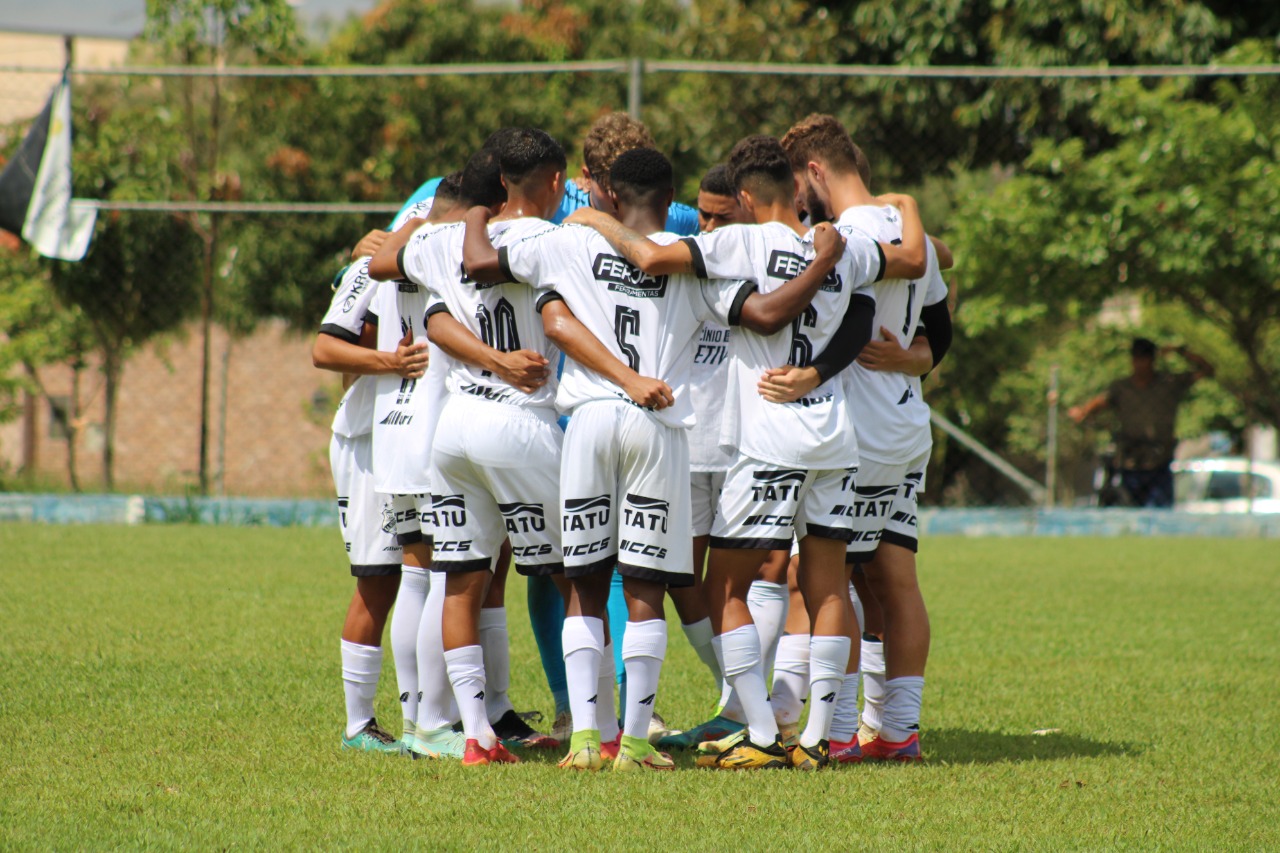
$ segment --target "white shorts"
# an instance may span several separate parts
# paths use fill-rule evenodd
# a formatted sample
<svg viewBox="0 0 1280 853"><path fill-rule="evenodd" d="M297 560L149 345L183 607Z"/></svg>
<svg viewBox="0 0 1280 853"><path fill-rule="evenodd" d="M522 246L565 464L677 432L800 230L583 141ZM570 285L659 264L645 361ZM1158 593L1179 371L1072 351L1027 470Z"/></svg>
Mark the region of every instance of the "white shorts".
<svg viewBox="0 0 1280 853"><path fill-rule="evenodd" d="M797 541L811 535L848 542L852 534L849 504L853 495L855 468L817 471L785 468L740 455L726 475L716 518L711 531L711 548L789 550L794 537Z"/></svg>
<svg viewBox="0 0 1280 853"><path fill-rule="evenodd" d="M432 544L432 531L422 529L420 514L430 508L430 494L399 494L390 496L395 519L396 540L402 547L424 541L429 548Z"/></svg>
<svg viewBox="0 0 1280 853"><path fill-rule="evenodd" d="M881 463L864 457L859 468L852 508L854 536L847 549L846 562L857 564L870 560L882 540L914 552L918 551L917 513L918 493L924 491L925 474L931 451L927 449L908 463L892 464Z"/></svg>
<svg viewBox="0 0 1280 853"><path fill-rule="evenodd" d="M616 567L621 575L680 587L693 585L693 574L688 445L686 430L666 426L638 407L625 402L595 401L578 406L573 412L566 434L561 472L562 518L565 572L568 577L579 577Z"/></svg>
<svg viewBox="0 0 1280 853"><path fill-rule="evenodd" d="M560 504L559 484L562 437L554 412L485 401L462 395L450 395L441 415L432 456L433 496L431 510L424 512L424 523L434 524L433 569L446 572L491 570L505 539L510 538L515 569L523 575L547 575L563 571L558 520Z"/></svg>
<svg viewBox="0 0 1280 853"><path fill-rule="evenodd" d="M726 471L695 472L691 472L692 532L693 537L705 536L709 534L714 520L725 478Z"/></svg>
<svg viewBox="0 0 1280 853"><path fill-rule="evenodd" d="M394 514L389 497L375 491L372 470L372 435L368 434L352 438L334 433L331 441L330 452L331 469L336 489L340 528L353 576L358 577L395 575L401 573L402 551L397 541Z"/></svg>

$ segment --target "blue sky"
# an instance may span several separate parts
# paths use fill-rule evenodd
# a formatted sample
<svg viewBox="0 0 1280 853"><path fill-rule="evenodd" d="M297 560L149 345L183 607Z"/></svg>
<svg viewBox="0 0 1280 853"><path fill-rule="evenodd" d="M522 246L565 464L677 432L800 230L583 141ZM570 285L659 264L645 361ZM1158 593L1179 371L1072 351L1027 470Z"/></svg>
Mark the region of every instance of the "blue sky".
<svg viewBox="0 0 1280 853"><path fill-rule="evenodd" d="M24 0L0 0L0 31L15 30L77 35L130 37L138 34L143 28L145 0ZM324 18L342 18L350 12L363 12L376 5L376 0L294 0L301 18L308 23Z"/></svg>

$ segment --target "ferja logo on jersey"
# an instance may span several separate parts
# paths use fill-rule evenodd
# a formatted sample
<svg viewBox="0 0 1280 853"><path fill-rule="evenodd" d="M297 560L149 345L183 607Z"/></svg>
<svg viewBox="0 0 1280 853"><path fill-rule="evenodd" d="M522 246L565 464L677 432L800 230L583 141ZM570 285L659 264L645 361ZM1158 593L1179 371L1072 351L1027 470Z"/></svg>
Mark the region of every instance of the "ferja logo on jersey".
<svg viewBox="0 0 1280 853"><path fill-rule="evenodd" d="M634 267L623 257L603 253L597 255L593 263L593 271L597 281L608 282L608 290L637 298L664 298L669 278L665 275L653 277Z"/></svg>
<svg viewBox="0 0 1280 853"><path fill-rule="evenodd" d="M810 265L810 261L801 255L791 252L775 249L771 253L767 268L767 274L771 277L786 281L796 278ZM843 285L843 279L833 268L827 275L819 289L824 292L841 292Z"/></svg>

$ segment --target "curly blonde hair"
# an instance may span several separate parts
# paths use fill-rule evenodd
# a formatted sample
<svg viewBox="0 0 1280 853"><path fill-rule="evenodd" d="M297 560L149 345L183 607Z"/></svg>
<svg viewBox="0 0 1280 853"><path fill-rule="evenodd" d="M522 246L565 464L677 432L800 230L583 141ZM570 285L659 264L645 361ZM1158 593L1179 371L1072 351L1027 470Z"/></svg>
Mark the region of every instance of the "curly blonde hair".
<svg viewBox="0 0 1280 853"><path fill-rule="evenodd" d="M609 172L618 156L627 151L638 148L657 149L656 143L644 124L622 112L611 112L600 117L593 123L584 140L583 147L584 162L594 181L604 190L609 190Z"/></svg>

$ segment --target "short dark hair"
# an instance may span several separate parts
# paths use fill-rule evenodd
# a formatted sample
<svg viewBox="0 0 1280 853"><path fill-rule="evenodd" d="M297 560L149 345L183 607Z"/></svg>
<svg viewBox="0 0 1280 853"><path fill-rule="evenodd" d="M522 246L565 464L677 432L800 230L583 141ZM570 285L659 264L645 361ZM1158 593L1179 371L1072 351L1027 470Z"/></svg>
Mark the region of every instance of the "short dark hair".
<svg viewBox="0 0 1280 853"><path fill-rule="evenodd" d="M773 137L762 135L753 135L740 140L731 151L727 163L729 178L736 192L747 190L764 201L771 202L794 195L794 177L790 163L779 141Z"/></svg>
<svg viewBox="0 0 1280 853"><path fill-rule="evenodd" d="M624 204L639 206L665 203L664 195L673 189L673 171L671 163L663 153L651 148L635 148L620 154L614 161L609 172L609 182L612 190Z"/></svg>
<svg viewBox="0 0 1280 853"><path fill-rule="evenodd" d="M865 154L852 140L845 127L833 116L825 114L811 114L788 130L780 141L791 162L793 170L797 172L804 171L808 162L815 159L822 159L834 170L845 173L856 171L864 184L869 190L871 181L871 173L869 161Z"/></svg>
<svg viewBox="0 0 1280 853"><path fill-rule="evenodd" d="M1155 356L1157 349L1156 344L1152 341L1148 339L1139 337L1134 339L1131 346L1131 355L1152 358Z"/></svg>
<svg viewBox="0 0 1280 853"><path fill-rule="evenodd" d="M486 139L480 148L484 149L501 150L503 144L515 134L519 133L521 129L517 127L504 127L492 132Z"/></svg>
<svg viewBox="0 0 1280 853"><path fill-rule="evenodd" d="M459 190L459 200L468 207L477 206L492 207L505 201L507 197L506 189L503 185L499 153L493 150L483 148L472 155L462 173Z"/></svg>
<svg viewBox="0 0 1280 853"><path fill-rule="evenodd" d="M554 168L564 172L567 166L566 155L561 145L545 131L535 128L518 128L507 134L498 143L502 174L508 183L520 184L536 172L545 168Z"/></svg>
<svg viewBox="0 0 1280 853"><path fill-rule="evenodd" d="M708 194L734 198L736 194L732 183L729 178L727 165L719 164L712 167L702 178L699 189Z"/></svg>
<svg viewBox="0 0 1280 853"><path fill-rule="evenodd" d="M450 201L455 202L460 199L463 174L463 170L458 170L442 178L436 189L435 198L439 201Z"/></svg>

